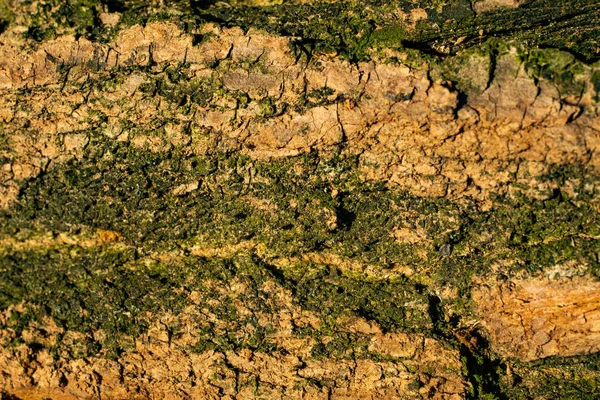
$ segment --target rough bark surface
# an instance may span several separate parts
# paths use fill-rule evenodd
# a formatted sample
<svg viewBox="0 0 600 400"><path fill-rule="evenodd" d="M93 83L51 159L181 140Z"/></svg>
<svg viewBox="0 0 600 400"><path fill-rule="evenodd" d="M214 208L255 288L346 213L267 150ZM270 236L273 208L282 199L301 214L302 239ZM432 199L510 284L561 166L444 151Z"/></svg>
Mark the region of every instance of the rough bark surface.
<svg viewBox="0 0 600 400"><path fill-rule="evenodd" d="M9 399L276 398L342 399L595 398L600 388L599 354L600 332L600 63L600 6L597 1L404 1L394 2L232 1L228 3L173 1L0 1L0 397Z"/></svg>

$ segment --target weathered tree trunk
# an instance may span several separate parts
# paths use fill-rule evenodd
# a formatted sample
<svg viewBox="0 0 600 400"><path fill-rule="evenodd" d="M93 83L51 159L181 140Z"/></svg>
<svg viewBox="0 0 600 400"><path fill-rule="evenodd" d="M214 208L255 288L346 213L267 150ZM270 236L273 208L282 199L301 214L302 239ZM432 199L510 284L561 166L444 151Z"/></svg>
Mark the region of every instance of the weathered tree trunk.
<svg viewBox="0 0 600 400"><path fill-rule="evenodd" d="M37 1L0 0L0 397L9 399L252 398L595 399L599 393L600 307L600 2L593 0L379 1L218 2L49 0Z"/></svg>

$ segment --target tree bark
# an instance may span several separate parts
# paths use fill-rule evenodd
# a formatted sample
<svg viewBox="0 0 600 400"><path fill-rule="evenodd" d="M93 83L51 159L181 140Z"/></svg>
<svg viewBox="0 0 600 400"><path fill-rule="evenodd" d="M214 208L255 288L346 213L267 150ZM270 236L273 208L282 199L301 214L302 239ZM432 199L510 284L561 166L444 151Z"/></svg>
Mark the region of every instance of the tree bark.
<svg viewBox="0 0 600 400"><path fill-rule="evenodd" d="M596 1L541 0L308 2L56 1L0 0L0 391L4 398L406 398L449 399L594 398L599 390L600 310L600 156L600 4Z"/></svg>

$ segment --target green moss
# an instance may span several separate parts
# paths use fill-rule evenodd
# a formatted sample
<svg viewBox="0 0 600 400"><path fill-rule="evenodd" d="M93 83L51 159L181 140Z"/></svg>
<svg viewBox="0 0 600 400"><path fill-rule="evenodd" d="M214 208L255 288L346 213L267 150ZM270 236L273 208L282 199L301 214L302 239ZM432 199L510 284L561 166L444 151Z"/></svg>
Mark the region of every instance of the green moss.
<svg viewBox="0 0 600 400"><path fill-rule="evenodd" d="M456 204L443 199L422 199L400 192L391 192L375 184L362 184L356 175L355 159L322 159L313 154L293 159L254 162L242 157L221 155L198 157L176 149L168 153L145 152L119 143L95 142L93 138L83 162L74 161L47 174L25 186L19 206L5 213L2 224L4 232L32 226L32 221L57 231L73 231L86 226L120 232L132 245L167 248L203 237L220 247L251 238L265 244L273 256L294 256L312 251L330 251L344 257L374 264L382 268L401 264L423 269L422 251L427 252L429 268L443 281L460 279L470 271L481 272L488 264L505 260L516 260L522 269L541 269L571 260L579 260L596 269L594 236L600 231L598 213L588 200L595 194L586 191L586 178L581 180L576 200L559 191L546 200L524 198L499 198L489 212L481 212L472 204ZM424 230L431 241L429 245L409 246L396 241L392 233L395 228L412 225ZM182 196L173 194L174 188L191 181L201 182L199 189ZM270 210L257 208L244 199L246 195L272 205ZM547 178L555 181L582 173L575 170L558 172ZM402 209L411 219L390 213L390 209ZM249 176L254 169L256 176L250 181ZM481 240L492 235L493 240Z"/></svg>
<svg viewBox="0 0 600 400"><path fill-rule="evenodd" d="M46 0L38 3L34 13L24 15L29 23L28 30L25 36L40 42L67 33L73 33L79 36L83 36L100 38L107 33L100 21L98 16L101 11L100 3L88 0L72 0L64 1Z"/></svg>
<svg viewBox="0 0 600 400"><path fill-rule="evenodd" d="M351 315L359 315L369 320L376 321L385 331L410 330L416 329L417 331L428 330L432 325L427 309L428 301L427 295L417 285L404 279L385 281L346 276L332 267L317 265L302 264L295 266L292 270L284 269L283 275L293 293L295 299L306 308L314 311L330 320L335 321L340 317ZM405 307L410 301L411 307Z"/></svg>
<svg viewBox="0 0 600 400"><path fill-rule="evenodd" d="M544 49L542 50L532 50L524 54L520 57L526 69L531 76L537 79L543 79L556 85L562 95L566 95L571 94L578 95L584 90L586 82L581 79L585 70L583 64L575 59L574 55L555 49Z"/></svg>
<svg viewBox="0 0 600 400"><path fill-rule="evenodd" d="M393 25L391 26L387 26L377 30L375 30L371 36L372 43L375 47L379 46L386 47L402 47L403 42L408 36L408 34L405 27L401 25Z"/></svg>
<svg viewBox="0 0 600 400"><path fill-rule="evenodd" d="M502 382L508 396L515 399L544 398L577 399L595 399L600 389L600 382L599 353L584 356L564 357L553 357L528 363L515 362L512 366L512 375L510 379L504 378Z"/></svg>

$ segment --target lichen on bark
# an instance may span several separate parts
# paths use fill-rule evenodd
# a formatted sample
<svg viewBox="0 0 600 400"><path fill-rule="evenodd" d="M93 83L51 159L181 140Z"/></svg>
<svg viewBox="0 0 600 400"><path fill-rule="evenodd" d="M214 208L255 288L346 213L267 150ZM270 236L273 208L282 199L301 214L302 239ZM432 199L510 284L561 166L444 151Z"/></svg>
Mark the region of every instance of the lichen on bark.
<svg viewBox="0 0 600 400"><path fill-rule="evenodd" d="M254 2L23 1L3 0L0 5L0 391L10 398L451 398L594 398L600 384L598 369L600 199L599 194L600 100L599 27L597 1L480 1Z"/></svg>

